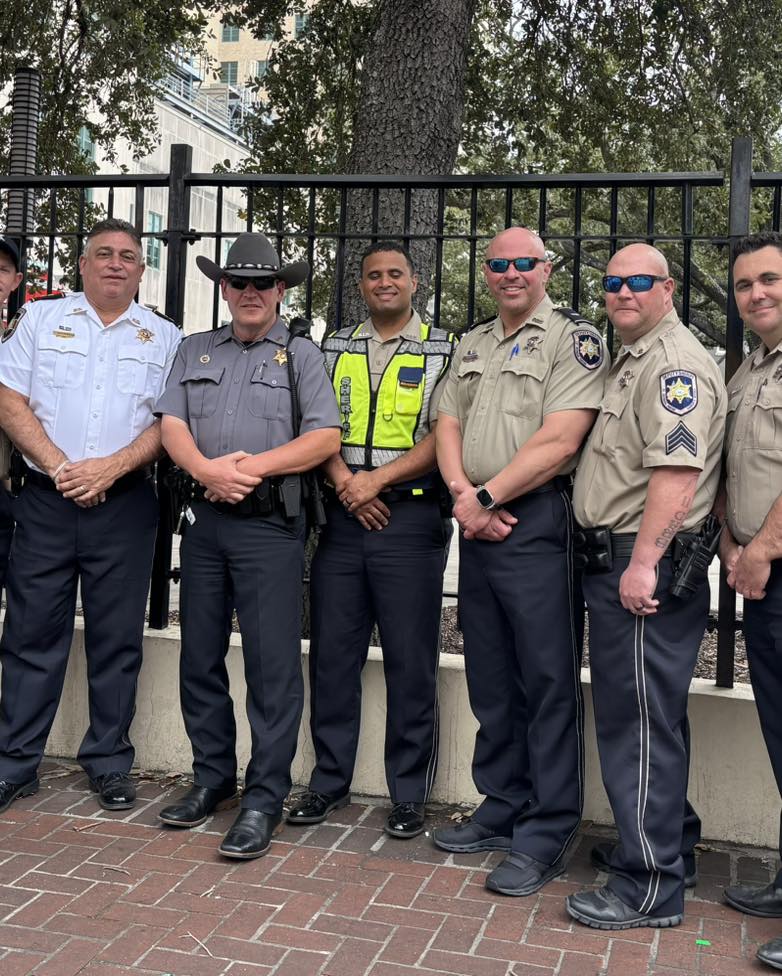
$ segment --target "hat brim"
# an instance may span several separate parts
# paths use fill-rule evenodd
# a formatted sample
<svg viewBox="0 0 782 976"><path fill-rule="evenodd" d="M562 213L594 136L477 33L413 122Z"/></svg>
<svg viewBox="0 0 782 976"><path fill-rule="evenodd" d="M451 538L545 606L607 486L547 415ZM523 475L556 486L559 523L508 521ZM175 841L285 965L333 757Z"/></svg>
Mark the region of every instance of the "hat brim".
<svg viewBox="0 0 782 976"><path fill-rule="evenodd" d="M197 267L211 280L217 282L225 275L229 275L237 277L273 277L282 281L289 287L294 287L304 282L310 274L310 267L308 263L303 261L292 263L281 268L277 271L272 271L244 268L227 271L221 268L213 261L199 254L196 258Z"/></svg>

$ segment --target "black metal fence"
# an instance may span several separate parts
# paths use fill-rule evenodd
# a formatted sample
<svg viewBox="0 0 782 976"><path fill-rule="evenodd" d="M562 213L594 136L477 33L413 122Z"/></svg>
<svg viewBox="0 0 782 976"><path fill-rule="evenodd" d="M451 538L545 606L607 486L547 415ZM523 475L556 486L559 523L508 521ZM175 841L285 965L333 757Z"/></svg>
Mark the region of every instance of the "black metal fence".
<svg viewBox="0 0 782 976"><path fill-rule="evenodd" d="M260 230L272 238L285 261L304 257L314 269L294 309L309 318L341 322L345 295L343 273L348 242L392 237L410 244L428 240L432 249L429 313L432 322L458 331L492 308L477 271L485 243L505 226L522 223L538 230L554 257L551 297L582 311L604 329L610 345L615 341L603 309L600 278L608 258L626 242L644 240L665 250L677 285L677 306L682 317L725 364L726 378L734 372L746 352L743 328L730 292L731 244L748 231L782 227L782 174L753 173L750 140L737 138L732 147L731 172L417 177L193 174L191 147L173 145L168 174L134 175L0 177L3 208L12 199L24 225L8 231L22 239L30 283L49 293L62 275L70 288L79 288L78 261L89 226L102 216L130 217L144 239L166 245L160 280L163 311L190 331L220 324L220 294L215 286L207 312L200 303L196 323L185 313L189 291L204 284L188 277L197 251L221 261L227 243L243 230ZM162 504L150 599L150 626L163 628L168 623L172 528L166 504ZM735 596L722 578L718 617L709 624L718 630L717 685L731 687L734 673ZM415 217L423 193L436 200L433 220L424 228ZM143 226L152 196L167 215L159 228ZM367 219L358 227L350 205L357 193L363 194Z"/></svg>

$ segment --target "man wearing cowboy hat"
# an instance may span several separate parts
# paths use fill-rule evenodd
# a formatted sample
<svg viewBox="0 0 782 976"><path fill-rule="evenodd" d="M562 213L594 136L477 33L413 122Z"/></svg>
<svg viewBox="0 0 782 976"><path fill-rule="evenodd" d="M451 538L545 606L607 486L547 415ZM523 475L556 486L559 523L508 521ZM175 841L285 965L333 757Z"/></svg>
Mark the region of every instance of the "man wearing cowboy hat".
<svg viewBox="0 0 782 976"><path fill-rule="evenodd" d="M335 398L319 350L308 339L292 339L277 311L286 289L304 281L310 270L304 261L282 267L275 249L262 234L245 232L231 246L223 269L200 255L196 264L219 287L231 313L232 323L220 329L191 335L184 340L156 409L162 416L163 443L173 460L196 481L182 545L182 646L180 680L182 712L194 755L194 785L183 798L159 812L163 823L187 828L203 823L216 808L234 803L236 795L235 725L225 664L232 609L236 609L242 638L252 745L238 817L218 849L229 858L257 858L267 852L290 786L290 766L295 752L303 698L300 658L300 611L304 553L304 517L297 509L298 474L317 466L339 449L339 420ZM296 434L292 395L295 391L301 416Z"/></svg>

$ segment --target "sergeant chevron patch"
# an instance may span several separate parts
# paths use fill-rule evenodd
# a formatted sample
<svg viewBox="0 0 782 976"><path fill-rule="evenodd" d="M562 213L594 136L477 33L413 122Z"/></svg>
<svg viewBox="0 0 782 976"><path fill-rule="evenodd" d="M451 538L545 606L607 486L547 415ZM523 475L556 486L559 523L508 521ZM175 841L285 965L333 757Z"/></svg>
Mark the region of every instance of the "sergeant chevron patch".
<svg viewBox="0 0 782 976"><path fill-rule="evenodd" d="M676 450L681 447L694 456L697 456L697 438L681 420L672 431L666 435L665 442L665 451L666 455L670 455Z"/></svg>

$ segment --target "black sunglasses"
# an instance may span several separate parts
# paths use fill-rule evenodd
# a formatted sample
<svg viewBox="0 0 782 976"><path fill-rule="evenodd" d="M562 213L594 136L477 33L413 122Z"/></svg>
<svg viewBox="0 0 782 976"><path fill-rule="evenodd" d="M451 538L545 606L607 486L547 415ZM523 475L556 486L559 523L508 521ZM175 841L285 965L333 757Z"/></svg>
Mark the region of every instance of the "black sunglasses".
<svg viewBox="0 0 782 976"><path fill-rule="evenodd" d="M518 272L528 272L532 270L538 262L546 262L547 258L531 257L518 257L513 259L501 258L492 258L485 261L486 266L494 273L506 273L511 263Z"/></svg>
<svg viewBox="0 0 782 976"><path fill-rule="evenodd" d="M271 289L276 283L278 279L272 276L254 277L224 276L229 286L237 290L244 290L248 285L252 284L257 291L263 291Z"/></svg>
<svg viewBox="0 0 782 976"><path fill-rule="evenodd" d="M604 291L610 293L618 293L625 283L632 292L645 292L650 291L655 282L664 282L668 278L661 276L657 276L649 274L636 274L623 277L612 275L603 276L602 282Z"/></svg>

